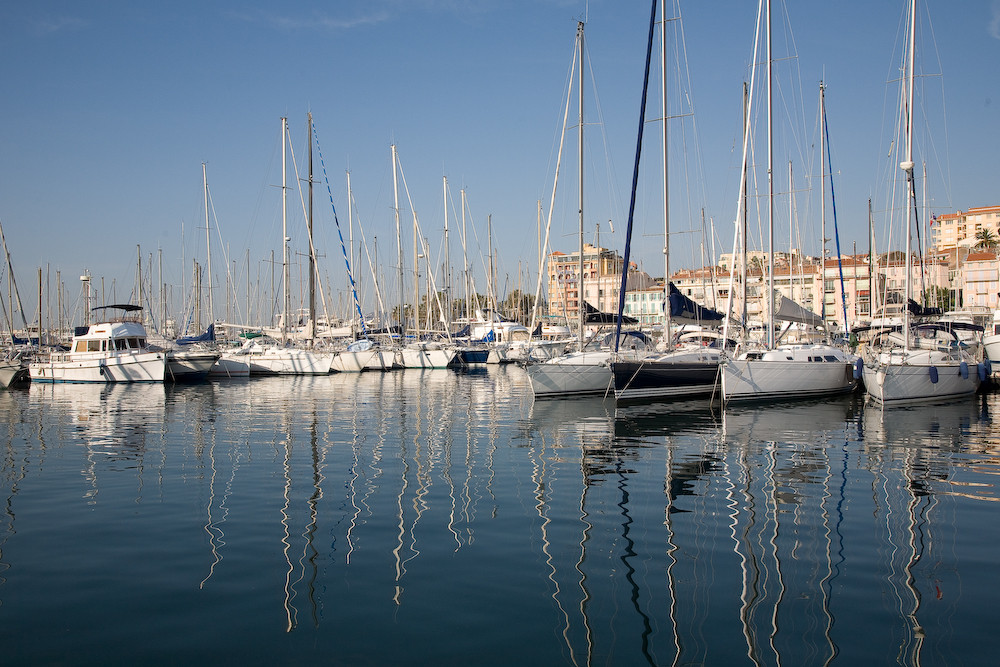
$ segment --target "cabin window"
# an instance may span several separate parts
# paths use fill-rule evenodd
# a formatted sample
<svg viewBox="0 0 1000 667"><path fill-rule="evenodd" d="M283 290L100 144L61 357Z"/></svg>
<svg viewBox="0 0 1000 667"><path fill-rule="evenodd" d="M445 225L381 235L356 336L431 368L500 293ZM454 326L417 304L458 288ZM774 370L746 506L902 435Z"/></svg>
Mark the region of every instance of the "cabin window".
<svg viewBox="0 0 1000 667"><path fill-rule="evenodd" d="M87 342L87 351L92 352L96 352L101 350L101 341L93 340Z"/></svg>
<svg viewBox="0 0 1000 667"><path fill-rule="evenodd" d="M829 362L834 362L838 361L836 356L832 355L825 355L825 360Z"/></svg>
<svg viewBox="0 0 1000 667"><path fill-rule="evenodd" d="M76 341L76 345L73 352L83 352L87 351L87 341Z"/></svg>
<svg viewBox="0 0 1000 667"><path fill-rule="evenodd" d="M128 347L126 339L115 339L115 349L120 350L124 350Z"/></svg>

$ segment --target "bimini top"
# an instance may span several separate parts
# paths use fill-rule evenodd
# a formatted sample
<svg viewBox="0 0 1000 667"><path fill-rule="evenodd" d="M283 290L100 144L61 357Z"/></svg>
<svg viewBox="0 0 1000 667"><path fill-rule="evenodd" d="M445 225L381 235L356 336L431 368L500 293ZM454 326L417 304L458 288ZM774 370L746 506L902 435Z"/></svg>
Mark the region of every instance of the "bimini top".
<svg viewBox="0 0 1000 667"><path fill-rule="evenodd" d="M140 311L144 308L138 305L128 304L108 304L110 305L99 306L92 308L92 311L96 311L106 309L119 309L125 312L135 312Z"/></svg>

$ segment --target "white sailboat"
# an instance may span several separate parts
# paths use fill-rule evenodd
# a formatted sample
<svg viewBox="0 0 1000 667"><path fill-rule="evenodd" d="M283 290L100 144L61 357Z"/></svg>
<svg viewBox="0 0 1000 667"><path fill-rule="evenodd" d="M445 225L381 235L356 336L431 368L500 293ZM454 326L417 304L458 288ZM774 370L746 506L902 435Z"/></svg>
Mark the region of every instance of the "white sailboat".
<svg viewBox="0 0 1000 667"><path fill-rule="evenodd" d="M283 332L282 341L261 337L247 341L237 353L225 353L223 358L245 359L249 365L250 375L325 375L330 373L333 357L332 353L321 352L311 349L292 347ZM288 128L287 120L284 116L281 120L282 136L282 188L283 308L284 313L291 313L290 284L290 270L287 225L287 184L286 167ZM283 320L287 328L287 317Z"/></svg>
<svg viewBox="0 0 1000 667"><path fill-rule="evenodd" d="M921 328L912 324L910 310L907 306L902 313L902 325L898 331L884 331L865 349L863 375L867 395L881 405L941 399L971 394L978 389L985 367L979 363L980 359L957 341L941 341L935 330L932 337L921 336ZM906 229L906 251L905 303L910 304L912 287L911 232L916 215L916 201L913 153L914 77L916 1L910 0L908 42L903 65L905 76L901 79L900 98L904 134L901 159L899 165L905 176L905 206L903 218ZM922 327L924 333L935 328Z"/></svg>
<svg viewBox="0 0 1000 667"><path fill-rule="evenodd" d="M578 130L579 178L579 235L578 298L578 314L577 351L526 367L531 388L535 397L574 396L588 394L610 393L612 386L611 362L612 352L606 347L602 349L585 349L584 327L585 323L584 260L584 199L583 194L584 172L583 132L584 124L584 51L584 23L580 21L577 28L575 66L579 65L578 94L579 109Z"/></svg>
<svg viewBox="0 0 1000 667"><path fill-rule="evenodd" d="M796 321L793 316L777 317L784 300L774 291L774 221L772 71L771 0L760 0L766 3L765 21L766 27L766 88L768 133L767 162L768 186L767 207L768 234L767 319L763 349L745 349L734 357L725 359L720 370L723 402L754 400L784 400L851 392L857 384L851 358L840 347L824 344L776 344L775 320ZM750 133L748 129L744 133L744 156L746 156ZM745 182L745 177L741 185L740 201L743 206ZM745 118L749 127L749 112ZM744 158L744 171L748 161Z"/></svg>
<svg viewBox="0 0 1000 667"><path fill-rule="evenodd" d="M29 377L28 366L28 350L17 345L13 321L14 317L14 305L11 299L4 310L7 328L6 336L8 344L5 348L0 359L0 387L5 389L17 383L27 381ZM12 293L16 293L18 305L25 331L28 330L16 285L11 259L3 232L2 223L0 223L0 236L5 256L8 280L10 284L8 291L9 298Z"/></svg>
<svg viewBox="0 0 1000 667"><path fill-rule="evenodd" d="M666 20L660 21L661 77L661 102L662 120L661 133L662 185L664 246L663 343L667 349L652 353L636 354L629 345L618 346L618 352L611 364L615 400L678 398L683 400L712 394L717 384L722 352L721 338L711 341L697 335L673 342L672 321L682 318L701 327L707 324L715 324L722 319L721 314L697 305L679 293L670 281L670 226L669 203L666 57L667 51ZM652 52L652 33L656 9L651 12L650 38L647 56L647 74ZM638 172L638 155L641 151L643 118L640 123L637 151L635 182ZM626 264L630 247L633 214L630 213L629 240L626 244ZM624 300L626 278L623 274L620 299ZM633 182L633 208L637 183ZM661 2L660 7L663 14L665 3Z"/></svg>

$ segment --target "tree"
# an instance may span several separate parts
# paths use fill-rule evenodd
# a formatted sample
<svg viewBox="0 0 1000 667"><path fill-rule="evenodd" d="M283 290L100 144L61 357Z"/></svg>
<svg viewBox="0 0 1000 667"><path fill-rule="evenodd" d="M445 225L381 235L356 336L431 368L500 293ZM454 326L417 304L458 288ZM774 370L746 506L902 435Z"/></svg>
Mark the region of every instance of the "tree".
<svg viewBox="0 0 1000 667"><path fill-rule="evenodd" d="M997 237L992 230L986 227L983 227L977 232L976 237L977 242L975 247L991 250L997 247L998 243Z"/></svg>
<svg viewBox="0 0 1000 667"><path fill-rule="evenodd" d="M943 311L954 310L957 306L954 293L943 287L935 286L926 288L923 294L923 305L927 307L934 307L939 308Z"/></svg>

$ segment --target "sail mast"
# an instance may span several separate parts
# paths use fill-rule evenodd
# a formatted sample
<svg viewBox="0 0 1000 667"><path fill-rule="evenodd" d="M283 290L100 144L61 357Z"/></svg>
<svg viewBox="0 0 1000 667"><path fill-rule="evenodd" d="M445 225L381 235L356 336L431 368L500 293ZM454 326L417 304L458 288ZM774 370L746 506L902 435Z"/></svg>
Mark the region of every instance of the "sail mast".
<svg viewBox="0 0 1000 667"><path fill-rule="evenodd" d="M404 273L402 247L398 199L397 156L395 144L391 144L391 149L393 172L394 204L394 215L396 228L397 242L398 281L399 291L399 313L398 324L400 328L400 334L401 340L405 330L405 320Z"/></svg>
<svg viewBox="0 0 1000 667"><path fill-rule="evenodd" d="M210 222L207 177L207 167L205 162L203 162L203 188L206 228L206 264L208 283L208 319L214 323L213 285L212 282L210 240Z"/></svg>
<svg viewBox="0 0 1000 667"><path fill-rule="evenodd" d="M821 317L825 328L826 319L825 302L825 280L826 240L826 211L825 204L826 182L826 143L823 139L823 129L825 122L825 84L822 80L819 85L820 94L821 134L820 142L821 154L821 246L820 269L820 281L824 286L823 295L820 299Z"/></svg>
<svg viewBox="0 0 1000 667"><path fill-rule="evenodd" d="M448 218L448 192L447 177L443 175L444 233L445 258L444 289L447 312L441 314L445 320L445 328L450 337L451 323L452 295L452 285L450 259L450 250Z"/></svg>
<svg viewBox="0 0 1000 667"><path fill-rule="evenodd" d="M910 210L913 203L912 198L913 177L912 138L914 53L915 39L915 0L911 0L910 9L910 18L909 51L906 64L907 71L904 83L905 87L906 102L904 118L906 135L905 152L905 160L900 163L900 167L905 172L907 181L907 200L904 216L906 227L905 240L906 244L905 253L906 274L905 279L905 293L903 315L904 351L908 353L910 348L909 315L909 305L911 298L911 226L909 222Z"/></svg>
<svg viewBox="0 0 1000 667"><path fill-rule="evenodd" d="M290 308L290 291L289 280L290 276L288 239L287 230L287 185L286 181L287 127L287 117L281 117L282 133L282 183L281 187L282 193L282 242L283 252L282 263L283 273L282 277L283 285L283 306L281 334L282 343L286 343L288 338L287 333L288 320Z"/></svg>
<svg viewBox="0 0 1000 667"><path fill-rule="evenodd" d="M773 75L771 17L771 2L768 0L766 10L767 90L768 144L767 159L768 195L768 290L768 316L766 342L768 349L774 348L774 301L773 282L774 260L774 218L773 161Z"/></svg>
<svg viewBox="0 0 1000 667"><path fill-rule="evenodd" d="M668 172L668 137L667 114L667 73L665 0L661 0L661 46L661 75L662 143L662 190L664 225L664 243L663 247L664 263L664 322L663 343L669 346L672 339L671 330L670 283L670 267L669 254L670 238ZM627 266L623 270L627 272Z"/></svg>
<svg viewBox="0 0 1000 667"><path fill-rule="evenodd" d="M309 112L307 134L309 139L308 162L308 222L309 252L309 321L307 334L310 344L314 343L316 327L316 306L315 283L316 261L313 239L313 145L312 137L313 131L313 123L311 111Z"/></svg>
<svg viewBox="0 0 1000 667"><path fill-rule="evenodd" d="M582 351L584 344L584 204L584 148L583 144L584 112L584 77L583 72L584 22L578 22L577 42L580 66L579 71L579 116L578 120L579 180L579 248L578 277L578 350Z"/></svg>

